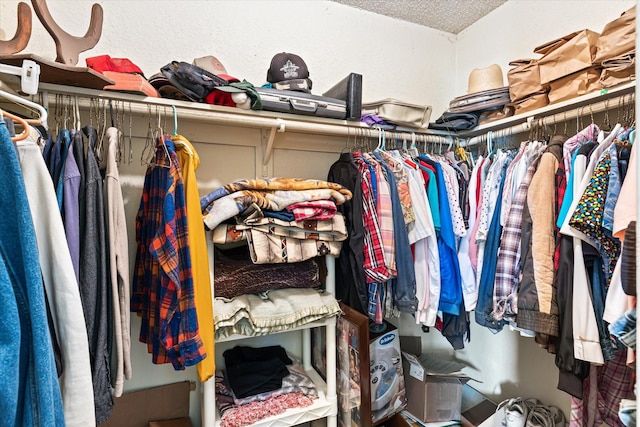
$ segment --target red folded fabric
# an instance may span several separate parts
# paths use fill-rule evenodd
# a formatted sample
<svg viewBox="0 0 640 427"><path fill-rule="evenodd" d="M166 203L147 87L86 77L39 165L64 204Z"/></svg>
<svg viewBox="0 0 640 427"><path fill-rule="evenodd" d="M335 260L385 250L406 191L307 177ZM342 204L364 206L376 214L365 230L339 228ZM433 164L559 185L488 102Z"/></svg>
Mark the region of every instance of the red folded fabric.
<svg viewBox="0 0 640 427"><path fill-rule="evenodd" d="M106 71L110 71L127 73L144 75L141 69L130 60L127 58L112 58L108 55L97 56L84 59L88 67L98 72L103 73Z"/></svg>
<svg viewBox="0 0 640 427"><path fill-rule="evenodd" d="M212 90L205 98L205 102L208 104L227 106L232 107L236 107L236 103L232 99L231 93L216 90Z"/></svg>

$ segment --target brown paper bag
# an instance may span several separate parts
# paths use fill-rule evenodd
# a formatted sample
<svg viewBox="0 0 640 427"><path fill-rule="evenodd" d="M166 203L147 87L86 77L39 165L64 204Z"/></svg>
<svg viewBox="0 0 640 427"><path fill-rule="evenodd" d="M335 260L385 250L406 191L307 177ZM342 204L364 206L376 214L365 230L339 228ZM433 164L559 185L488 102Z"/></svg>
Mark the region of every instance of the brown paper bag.
<svg viewBox="0 0 640 427"><path fill-rule="evenodd" d="M550 91L548 95L550 104L569 99L595 91L601 89L599 81L601 72L601 68L596 66L572 74L556 80L550 83Z"/></svg>
<svg viewBox="0 0 640 427"><path fill-rule="evenodd" d="M514 104L515 110L514 114L516 115L543 107L549 104L549 100L546 92L542 92L535 94L531 95L515 103Z"/></svg>
<svg viewBox="0 0 640 427"><path fill-rule="evenodd" d="M539 60L540 80L543 85L568 75L592 66L593 64L596 51L596 45L599 34L588 29L584 29L549 42L535 48L534 52L544 55Z"/></svg>
<svg viewBox="0 0 640 427"><path fill-rule="evenodd" d="M635 80L635 52L632 54L622 55L603 61L602 65L603 69L600 78L600 83L602 87L607 88L631 81Z"/></svg>
<svg viewBox="0 0 640 427"><path fill-rule="evenodd" d="M608 59L629 53L635 49L635 28L636 6L626 11L618 18L606 24L597 42L597 51L594 60L595 63L600 63Z"/></svg>
<svg viewBox="0 0 640 427"><path fill-rule="evenodd" d="M512 102L516 102L536 93L545 92L548 90L548 85L542 85L540 82L540 71L537 59L520 59L512 61L508 64L513 67L508 71L507 76L509 86L510 98Z"/></svg>

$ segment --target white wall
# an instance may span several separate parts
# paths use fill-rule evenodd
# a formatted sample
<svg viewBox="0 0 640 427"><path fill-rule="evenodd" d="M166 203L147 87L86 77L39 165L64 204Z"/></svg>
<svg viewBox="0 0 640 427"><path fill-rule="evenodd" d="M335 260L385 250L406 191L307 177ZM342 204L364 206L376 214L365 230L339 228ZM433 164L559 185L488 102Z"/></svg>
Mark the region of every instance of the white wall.
<svg viewBox="0 0 640 427"><path fill-rule="evenodd" d="M507 85L506 75L510 61L523 58L540 58L533 52L534 48L544 43L582 29L587 28L599 33L607 23L635 4L634 0L604 0L600 1L584 0L509 0L498 8L458 34L456 44L456 55L455 92L456 96L467 93L468 75L475 68L483 68L495 63L502 67L505 85Z"/></svg>
<svg viewBox="0 0 640 427"><path fill-rule="evenodd" d="M314 93L321 94L351 72L363 74L363 99L368 102L391 97L418 104L432 105L435 111L444 111L453 87L454 51L455 35L366 12L327 1L166 1L100 0L105 15L102 37L95 48L81 55L80 65L84 65L84 57L105 54L115 57L128 57L149 76L159 71L160 67L172 60L192 61L196 57L213 54L223 63L230 74L259 86L266 82L266 72L274 54L284 51L298 54L304 59L310 71ZM91 2L76 0L59 1L49 0L50 12L64 30L76 36L83 35L88 27ZM46 58L55 59L55 45L34 14L34 27L32 39L24 52L36 53ZM16 0L1 0L0 5L0 39L7 40L13 36L16 25Z"/></svg>

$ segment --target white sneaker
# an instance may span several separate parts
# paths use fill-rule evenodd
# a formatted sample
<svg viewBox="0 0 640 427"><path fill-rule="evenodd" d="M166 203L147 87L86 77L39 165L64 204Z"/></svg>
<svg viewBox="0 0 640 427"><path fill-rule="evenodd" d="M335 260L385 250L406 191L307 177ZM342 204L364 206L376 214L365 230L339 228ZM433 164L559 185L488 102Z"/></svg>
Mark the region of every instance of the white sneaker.
<svg viewBox="0 0 640 427"><path fill-rule="evenodd" d="M516 397L504 401L499 404L497 408L497 411L504 408L504 418L502 422L502 427L525 427L530 412L539 402L534 399L524 399L520 397Z"/></svg>
<svg viewBox="0 0 640 427"><path fill-rule="evenodd" d="M540 404L536 406L530 411L526 421L526 427L565 427L566 423L566 419L563 412L558 408L554 406Z"/></svg>

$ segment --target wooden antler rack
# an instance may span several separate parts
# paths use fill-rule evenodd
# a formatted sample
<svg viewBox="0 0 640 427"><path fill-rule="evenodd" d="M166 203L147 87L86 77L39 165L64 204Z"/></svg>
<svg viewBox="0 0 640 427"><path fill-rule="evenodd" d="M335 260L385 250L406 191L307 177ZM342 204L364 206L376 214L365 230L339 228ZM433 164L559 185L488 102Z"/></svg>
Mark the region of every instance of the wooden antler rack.
<svg viewBox="0 0 640 427"><path fill-rule="evenodd" d="M0 40L0 55L9 55L17 53L25 49L30 39L32 28L32 13L30 7L25 2L20 2L17 9L18 23L16 33L12 39L5 41Z"/></svg>
<svg viewBox="0 0 640 427"><path fill-rule="evenodd" d="M32 0L32 4L34 8L35 12L45 28L55 41L57 56L56 61L64 64L73 65L77 65L79 58L79 53L93 48L98 42L101 36L103 20L103 10L101 6L96 3L92 6L90 23L86 34L82 37L72 36L61 28L55 21L49 11L45 0Z"/></svg>

